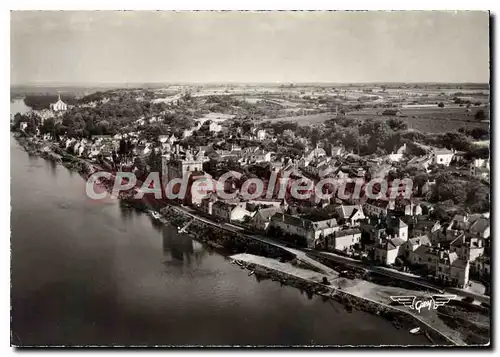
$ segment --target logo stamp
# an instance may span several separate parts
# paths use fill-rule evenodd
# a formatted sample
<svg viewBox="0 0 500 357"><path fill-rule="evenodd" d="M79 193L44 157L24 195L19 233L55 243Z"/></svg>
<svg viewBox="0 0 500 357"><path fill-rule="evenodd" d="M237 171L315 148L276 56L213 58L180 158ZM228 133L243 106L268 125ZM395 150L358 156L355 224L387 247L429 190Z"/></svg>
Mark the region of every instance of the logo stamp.
<svg viewBox="0 0 500 357"><path fill-rule="evenodd" d="M433 295L428 299L420 299L415 296L409 295L407 296L392 296L390 297L392 301L397 302L406 306L413 310L415 310L419 313L421 313L421 310L426 308L430 311L432 309L436 310L439 306L443 306L451 300L456 298L456 295Z"/></svg>

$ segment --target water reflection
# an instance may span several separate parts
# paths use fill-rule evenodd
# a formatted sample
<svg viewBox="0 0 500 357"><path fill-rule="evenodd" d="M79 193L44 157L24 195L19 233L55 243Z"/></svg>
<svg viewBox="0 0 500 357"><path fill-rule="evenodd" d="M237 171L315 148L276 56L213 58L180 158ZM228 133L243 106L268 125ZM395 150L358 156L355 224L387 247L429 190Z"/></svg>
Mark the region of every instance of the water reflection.
<svg viewBox="0 0 500 357"><path fill-rule="evenodd" d="M49 163L50 170L53 177L56 177L57 173L57 166L58 166L57 162L53 161L50 160Z"/></svg>
<svg viewBox="0 0 500 357"><path fill-rule="evenodd" d="M134 214L133 209L127 205L127 204L120 200L119 209L121 217L125 220L129 220L131 219L133 214Z"/></svg>
<svg viewBox="0 0 500 357"><path fill-rule="evenodd" d="M195 262L197 266L202 262L202 258L205 256L206 252L202 244L194 240L190 235L177 233L174 228L167 225L162 227L162 237L164 257L166 258L165 264L170 265L179 265L192 266Z"/></svg>

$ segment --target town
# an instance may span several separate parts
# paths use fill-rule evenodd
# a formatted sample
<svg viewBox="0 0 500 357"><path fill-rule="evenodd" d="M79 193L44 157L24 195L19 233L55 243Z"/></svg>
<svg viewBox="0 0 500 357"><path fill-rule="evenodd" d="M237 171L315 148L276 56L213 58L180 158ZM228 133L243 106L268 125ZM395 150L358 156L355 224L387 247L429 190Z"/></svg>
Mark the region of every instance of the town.
<svg viewBox="0 0 500 357"><path fill-rule="evenodd" d="M173 85L162 87L102 90L87 94L61 93L53 94L12 93L20 112L11 115L12 130L39 142L54 143L68 153L115 174L132 173L138 182L126 187L134 190L152 173L159 173L163 184L186 178L190 184L199 179L215 183L206 189L172 199L160 198L162 206L174 205L196 217L246 232L304 252L321 262L342 263L341 274L355 280L349 266L381 267L395 279L410 280L457 292L488 307L483 297L489 295L491 283L489 121L489 91L486 85L442 85L430 84L408 85L304 85L291 83L279 85ZM313 184L329 179L347 182L337 193L325 184L319 192L304 186L300 195L285 178ZM372 180L371 190L381 193L375 198L365 193ZM216 190L234 194L225 200ZM255 190L258 180L266 189ZM61 161L56 153L52 158Z"/></svg>

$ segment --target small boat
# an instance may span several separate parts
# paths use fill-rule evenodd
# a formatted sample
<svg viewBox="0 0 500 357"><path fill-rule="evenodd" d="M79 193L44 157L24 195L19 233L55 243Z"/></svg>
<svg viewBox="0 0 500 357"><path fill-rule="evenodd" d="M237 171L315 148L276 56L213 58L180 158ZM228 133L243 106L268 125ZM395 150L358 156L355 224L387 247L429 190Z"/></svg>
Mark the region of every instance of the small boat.
<svg viewBox="0 0 500 357"><path fill-rule="evenodd" d="M255 272L254 269L252 272L251 270L248 274L248 276L250 276L256 273Z"/></svg>
<svg viewBox="0 0 500 357"><path fill-rule="evenodd" d="M236 264L240 266L240 267L244 267L244 265L240 262L236 260L235 259Z"/></svg>
<svg viewBox="0 0 500 357"><path fill-rule="evenodd" d="M421 331L420 327L417 327L412 329L409 331L411 334L419 334Z"/></svg>

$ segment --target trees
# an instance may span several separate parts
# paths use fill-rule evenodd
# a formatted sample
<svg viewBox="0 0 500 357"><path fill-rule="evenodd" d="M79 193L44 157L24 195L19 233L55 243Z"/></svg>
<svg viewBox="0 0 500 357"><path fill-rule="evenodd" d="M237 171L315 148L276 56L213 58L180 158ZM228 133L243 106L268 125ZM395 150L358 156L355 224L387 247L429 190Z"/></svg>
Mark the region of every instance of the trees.
<svg viewBox="0 0 500 357"><path fill-rule="evenodd" d="M484 110L482 109L481 109L477 111L475 115L475 119L479 120L483 120L486 119L486 115Z"/></svg>
<svg viewBox="0 0 500 357"><path fill-rule="evenodd" d="M40 129L41 134L45 134L50 133L48 134L53 134L55 129L55 122L53 118L49 118L47 119L46 119Z"/></svg>
<svg viewBox="0 0 500 357"><path fill-rule="evenodd" d="M398 131L402 131L407 129L407 125L402 119L398 118L391 118L387 120L387 122L388 126L393 130Z"/></svg>

